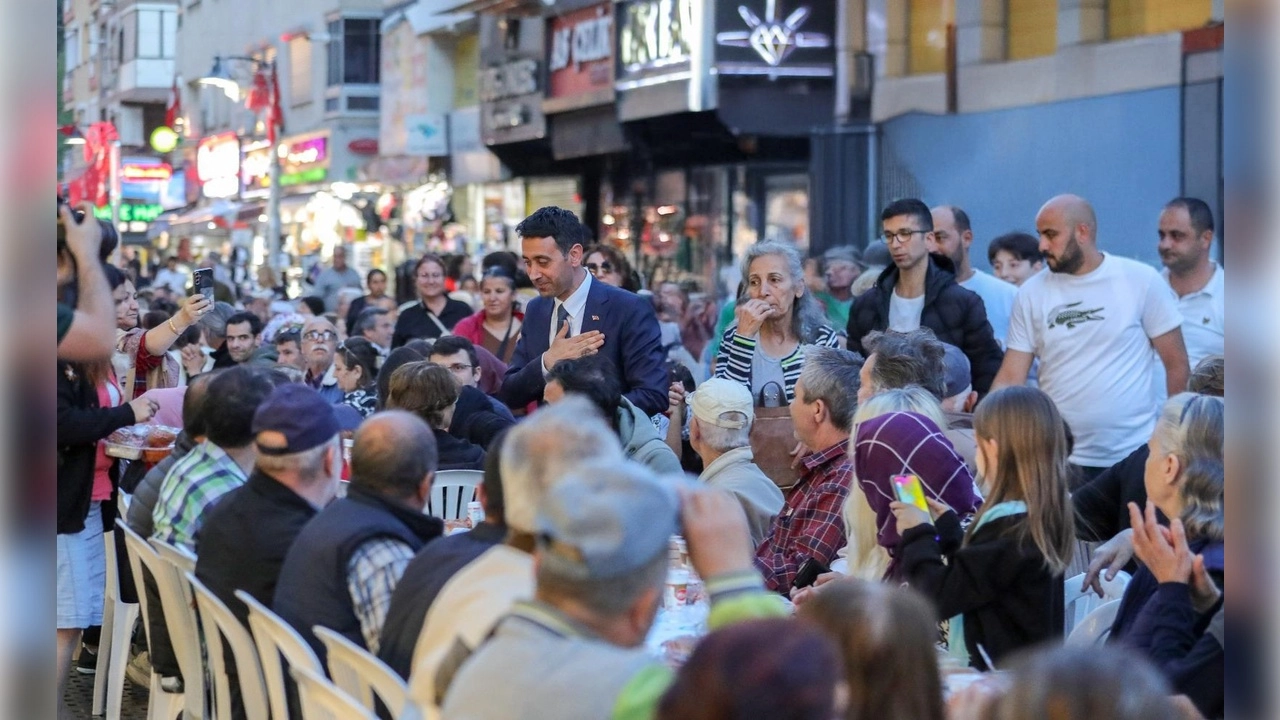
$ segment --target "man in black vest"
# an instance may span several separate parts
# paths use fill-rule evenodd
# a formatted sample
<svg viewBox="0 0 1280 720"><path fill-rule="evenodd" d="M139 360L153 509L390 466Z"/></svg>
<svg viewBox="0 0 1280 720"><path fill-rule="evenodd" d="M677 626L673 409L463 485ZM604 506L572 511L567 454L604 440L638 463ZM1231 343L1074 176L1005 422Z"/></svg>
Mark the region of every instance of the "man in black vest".
<svg viewBox="0 0 1280 720"><path fill-rule="evenodd" d="M285 558L273 603L274 610L304 636L324 662L325 651L312 632L314 624L330 628L374 653L393 591L413 555L429 541L441 536L444 526L441 520L423 514L437 467L437 449L433 433L426 423L412 414L400 411L388 411L370 416L356 433L351 462L351 478L346 497L331 503L305 526Z"/></svg>
<svg viewBox="0 0 1280 720"><path fill-rule="evenodd" d="M196 576L247 625L247 608L233 593L242 589L267 606L271 605L285 556L303 527L335 497L342 470L342 451L339 439L339 424L332 406L313 389L294 382L277 388L256 412L252 425L259 454L255 468L244 485L227 494L210 512L197 538Z"/></svg>

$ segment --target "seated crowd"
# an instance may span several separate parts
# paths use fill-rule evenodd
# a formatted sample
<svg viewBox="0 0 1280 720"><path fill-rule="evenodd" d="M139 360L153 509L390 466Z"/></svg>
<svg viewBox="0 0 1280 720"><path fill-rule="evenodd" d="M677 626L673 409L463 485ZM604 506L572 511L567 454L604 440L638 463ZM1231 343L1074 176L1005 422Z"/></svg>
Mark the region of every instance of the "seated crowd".
<svg viewBox="0 0 1280 720"><path fill-rule="evenodd" d="M102 616L101 538L114 522L195 555L195 577L247 624L245 593L297 631L324 663L327 648L312 628L329 628L382 662L406 685L412 718L563 718L955 720L986 718L1140 719L1225 716L1224 361L1220 350L1188 360L1178 297L1156 271L1098 251L1091 207L1065 195L1040 210L1038 253L1012 234L992 245L993 262L1047 265L997 293L1008 302L996 331L983 310L994 276L975 281L965 248L947 245L948 233L972 233L961 209L901 200L884 209L885 266L849 248L828 254L828 290L811 293L795 248L763 241L745 253L741 288L715 329L679 286L640 296L621 255L595 245L572 212L543 207L518 226L523 259L488 257L471 306L446 290L446 261L429 254L412 267L417 299L397 308L385 299L387 276L369 274L370 297L335 291L344 313L256 313L192 296L144 332L132 282L113 275L121 340L113 363L58 362L58 636L60 680ZM1137 349L1143 362L1091 355L1095 373L1123 366L1148 408L1085 408L1076 397L1071 343ZM1142 306L1112 323L1054 308L1080 278L1102 272L1144 283ZM122 462L104 452L111 432L164 415L181 430L164 460ZM147 658L165 693L185 687L151 575L137 579L149 602ZM1120 578L1107 632L1086 638L1066 605L1073 594L1103 592ZM685 604L706 608L682 653L652 639ZM460 472L473 479L478 515L436 493ZM685 328L699 353L672 355L664 338ZM1168 206L1202 225L1198 202L1180 198ZM855 278L873 270L869 289L854 295ZM537 294L521 306L516 291L531 283ZM236 687L228 714L245 717ZM115 518L120 493L130 497L125 515ZM1073 322L1092 335L1062 333Z"/></svg>

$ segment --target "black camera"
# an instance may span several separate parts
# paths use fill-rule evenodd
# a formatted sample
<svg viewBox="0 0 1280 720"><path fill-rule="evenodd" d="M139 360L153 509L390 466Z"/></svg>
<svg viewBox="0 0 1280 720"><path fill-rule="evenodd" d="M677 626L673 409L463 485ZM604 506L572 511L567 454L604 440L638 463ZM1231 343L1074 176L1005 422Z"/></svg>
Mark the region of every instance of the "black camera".
<svg viewBox="0 0 1280 720"><path fill-rule="evenodd" d="M101 241L99 255L101 261L106 262L119 244L119 234L110 221L95 218L101 234ZM65 229L60 220L57 224L57 249L60 254L66 249L66 240ZM77 223L82 222L85 215L83 211L72 208L72 213ZM59 196L58 201L59 206L68 204L63 197Z"/></svg>

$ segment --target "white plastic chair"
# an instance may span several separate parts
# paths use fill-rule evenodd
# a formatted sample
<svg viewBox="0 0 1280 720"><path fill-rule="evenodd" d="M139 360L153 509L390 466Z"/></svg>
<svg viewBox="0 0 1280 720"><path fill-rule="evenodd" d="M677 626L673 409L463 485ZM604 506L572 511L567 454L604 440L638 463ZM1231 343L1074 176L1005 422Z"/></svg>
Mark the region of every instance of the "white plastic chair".
<svg viewBox="0 0 1280 720"><path fill-rule="evenodd" d="M218 598L191 573L183 573L184 580L194 596L199 609L199 618L205 640L209 669L214 687L214 717L218 720L231 720L233 712L229 681L225 664L224 641L229 648L234 659L241 699L247 719L268 718L268 705L266 688L256 647L248 631L225 604Z"/></svg>
<svg viewBox="0 0 1280 720"><path fill-rule="evenodd" d="M292 666L290 672L298 687L302 716L309 720L317 720L324 718L331 720L377 720L376 715L362 707L355 699L332 684L321 673L298 666Z"/></svg>
<svg viewBox="0 0 1280 720"><path fill-rule="evenodd" d="M313 631L326 648L329 673L336 686L360 702L371 712L376 712L375 695L391 713L392 717L401 717L408 695L406 683L382 661L340 634L328 628L317 625L313 627Z"/></svg>
<svg viewBox="0 0 1280 720"><path fill-rule="evenodd" d="M1101 644L1109 635L1120 605L1121 601L1117 599L1104 603L1097 607L1073 628L1064 643L1068 646L1085 647Z"/></svg>
<svg viewBox="0 0 1280 720"><path fill-rule="evenodd" d="M323 668L313 649L294 628L243 590L237 590L234 595L247 605L249 614L249 626L258 650L270 705L272 718L288 718L288 696L285 681L284 666L298 667L323 675Z"/></svg>
<svg viewBox="0 0 1280 720"><path fill-rule="evenodd" d="M140 613L139 603L127 603L121 600L119 567L114 531L106 530L103 534L106 558L106 582L100 640L96 664L92 704L92 714L101 716L105 707L107 720L118 720L121 716L123 691L129 659L131 635Z"/></svg>
<svg viewBox="0 0 1280 720"><path fill-rule="evenodd" d="M152 573L157 585L171 644L183 678L185 719L207 717L205 665L202 661L198 620L193 592L184 575L194 574L196 559L189 551L152 537L149 541L163 567L161 572Z"/></svg>
<svg viewBox="0 0 1280 720"><path fill-rule="evenodd" d="M426 513L444 520L459 520L466 517L467 504L475 499L478 487L483 480L484 472L476 470L445 470L437 472L432 486Z"/></svg>
<svg viewBox="0 0 1280 720"><path fill-rule="evenodd" d="M1105 576L1100 578L1104 593L1101 598L1090 588L1080 589L1084 579L1084 573L1070 577L1064 581L1064 636L1070 636L1076 626L1080 623L1092 612L1107 602L1118 600L1122 597L1131 577L1128 572L1120 571L1112 581L1106 581Z"/></svg>
<svg viewBox="0 0 1280 720"><path fill-rule="evenodd" d="M125 537L126 548L130 563L138 596L148 645L152 645L151 636L151 617L152 609L146 595L143 567L155 578L169 571L156 552L148 543L123 523L116 526L121 528ZM172 720L185 708L185 693L167 693L160 686L160 675L152 671L149 684L148 720ZM166 625L170 622L166 616Z"/></svg>

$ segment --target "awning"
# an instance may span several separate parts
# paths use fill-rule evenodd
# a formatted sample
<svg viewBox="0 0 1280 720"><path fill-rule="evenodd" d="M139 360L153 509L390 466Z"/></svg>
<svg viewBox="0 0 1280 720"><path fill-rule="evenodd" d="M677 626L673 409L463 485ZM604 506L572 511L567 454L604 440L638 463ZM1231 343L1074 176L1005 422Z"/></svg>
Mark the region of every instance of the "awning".
<svg viewBox="0 0 1280 720"><path fill-rule="evenodd" d="M168 226L175 229L184 225L206 224L212 222L223 228L229 227L234 220L241 207L240 203L227 200L218 200L208 205L200 206L181 214L172 217L162 216L161 219L168 218Z"/></svg>

